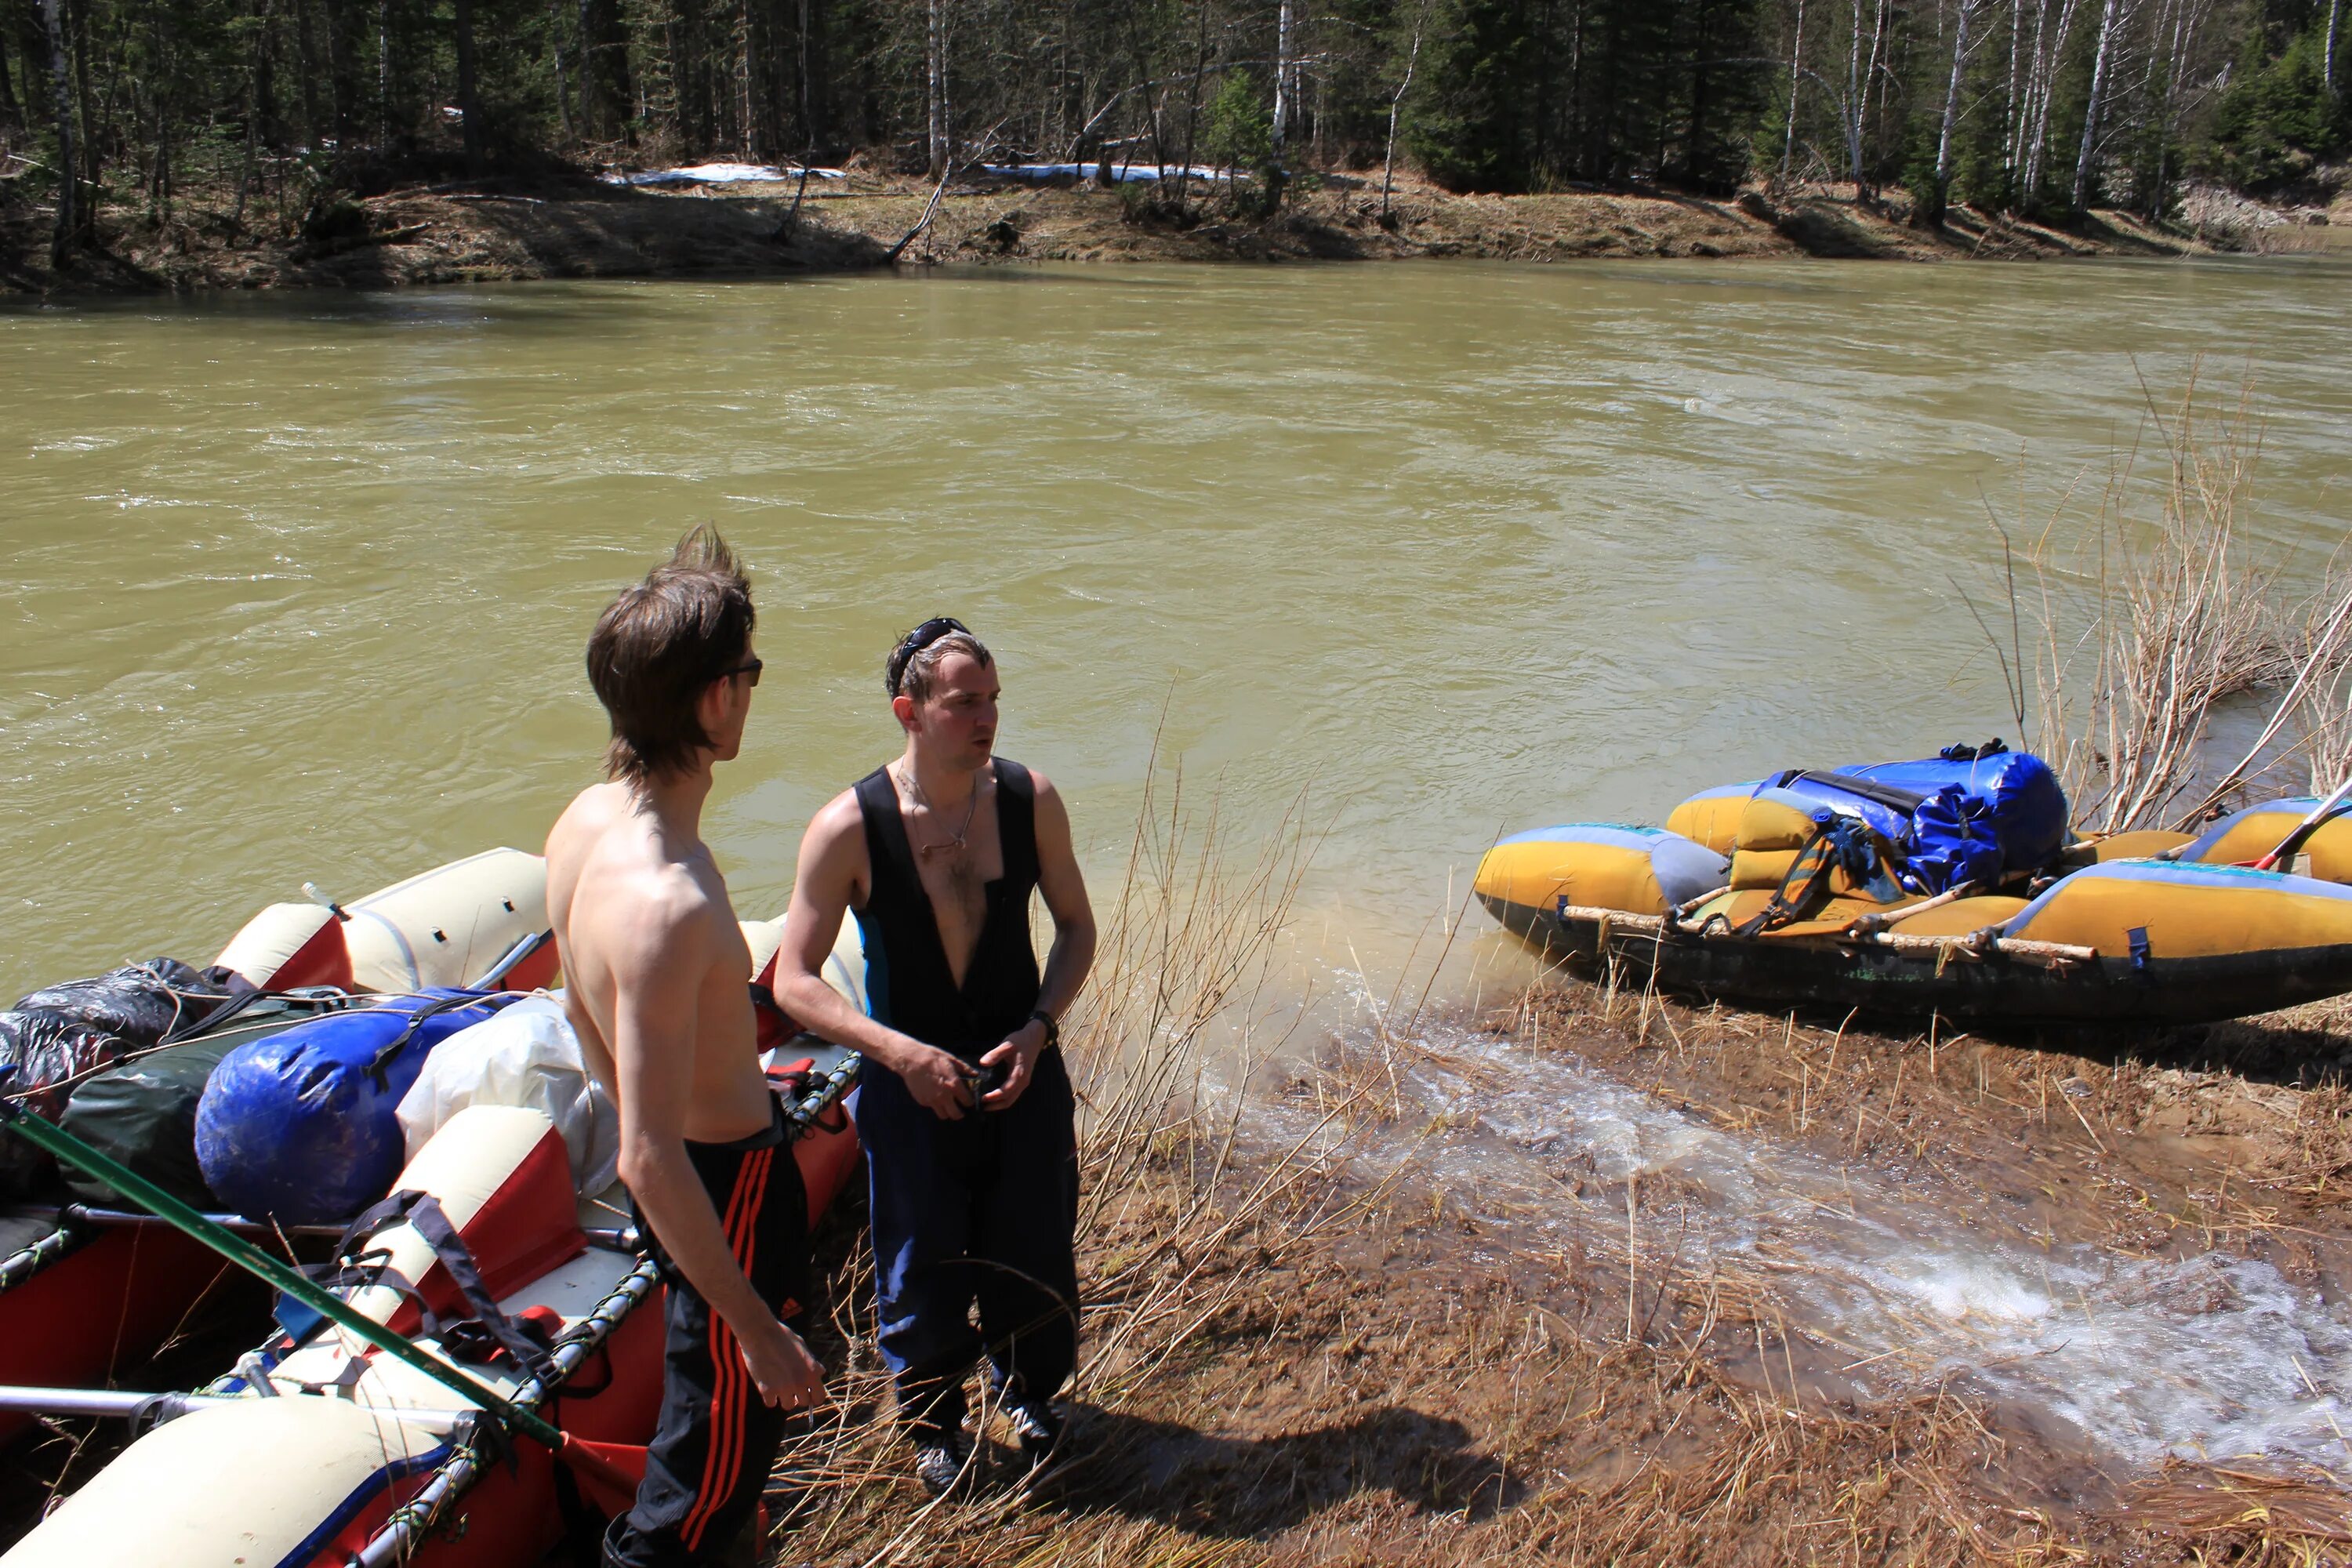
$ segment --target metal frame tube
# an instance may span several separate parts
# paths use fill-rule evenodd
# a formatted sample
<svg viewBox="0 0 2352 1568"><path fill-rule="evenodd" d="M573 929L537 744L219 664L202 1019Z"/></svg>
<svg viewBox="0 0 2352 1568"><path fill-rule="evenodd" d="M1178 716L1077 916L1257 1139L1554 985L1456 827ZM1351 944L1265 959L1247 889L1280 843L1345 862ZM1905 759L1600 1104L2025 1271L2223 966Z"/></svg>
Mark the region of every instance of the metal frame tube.
<svg viewBox="0 0 2352 1568"><path fill-rule="evenodd" d="M436 1529L477 1481L487 1457L476 1436L467 1436L419 1491L390 1515L362 1551L348 1560L352 1568L387 1568L408 1561L424 1539ZM646 1258L592 1310L581 1326L550 1352L556 1372L552 1382L531 1379L517 1390L510 1403L516 1409L533 1413L555 1394L585 1360L604 1346L622 1321L643 1302L659 1279L656 1265Z"/></svg>
<svg viewBox="0 0 2352 1568"><path fill-rule="evenodd" d="M0 1293L14 1289L72 1255L95 1238L95 1232L64 1225L0 1261Z"/></svg>
<svg viewBox="0 0 2352 1568"><path fill-rule="evenodd" d="M361 1552L347 1559L347 1568L393 1568L410 1560L429 1533L439 1526L478 1480L485 1459L478 1444L468 1439L433 1476L421 1490L391 1514ZM604 1344L619 1323L645 1300L658 1279L657 1268L648 1257L591 1311L580 1329L551 1352L556 1375L551 1384L533 1380L517 1390L512 1402L518 1408L532 1412L551 1397L588 1356ZM851 1052L785 1112L788 1119L803 1136L821 1115L838 1103L855 1083L862 1058Z"/></svg>

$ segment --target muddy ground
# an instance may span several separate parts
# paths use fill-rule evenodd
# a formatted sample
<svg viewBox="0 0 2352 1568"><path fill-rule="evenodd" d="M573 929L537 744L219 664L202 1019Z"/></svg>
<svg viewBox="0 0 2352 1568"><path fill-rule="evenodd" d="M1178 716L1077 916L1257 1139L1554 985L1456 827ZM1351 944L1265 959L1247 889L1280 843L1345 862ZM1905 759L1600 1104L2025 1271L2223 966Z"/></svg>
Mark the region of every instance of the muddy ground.
<svg viewBox="0 0 2352 1568"><path fill-rule="evenodd" d="M1377 180L1331 174L1265 219L1213 197L1176 215L1138 193L977 181L950 184L924 226L931 190L920 182L860 172L840 181L814 181L795 213L793 184L732 186L665 194L560 175L409 186L352 201L340 212L257 198L234 220L229 200L183 199L169 222L111 211L101 226L101 246L60 272L49 267L47 211L0 196L0 290L41 294L291 287L368 288L583 277L730 277L887 266L895 248L902 263L1373 259L1453 257L1555 261L1587 257L1851 257L1911 259L2183 254L2204 247L2117 213L2098 213L2074 232L1956 212L1942 229L1923 232L1899 221L1900 212L1828 192L1777 200L1755 190L1725 201L1657 193L1461 197L1402 179L1384 210Z"/></svg>

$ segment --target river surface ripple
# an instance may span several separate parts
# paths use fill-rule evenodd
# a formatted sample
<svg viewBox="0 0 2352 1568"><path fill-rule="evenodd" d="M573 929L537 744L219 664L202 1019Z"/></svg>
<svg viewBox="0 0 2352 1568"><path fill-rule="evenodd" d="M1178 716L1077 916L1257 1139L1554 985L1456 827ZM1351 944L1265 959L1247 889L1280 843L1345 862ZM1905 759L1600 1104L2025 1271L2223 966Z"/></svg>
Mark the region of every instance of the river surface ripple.
<svg viewBox="0 0 2352 1568"><path fill-rule="evenodd" d="M1303 788L1322 838L1302 903L1300 965L1400 971L1497 831L1564 817L1655 817L1689 789L1779 766L1909 754L2011 729L1997 671L1955 585L1990 584L1992 509L2035 526L2061 489L2099 482L2197 363L2227 392L2250 378L2265 421L2257 544L2292 573L2313 574L2343 536L2352 446L2352 268L2331 262L2023 266L1849 263L1034 269L733 284L594 283L0 310L0 992L165 952L202 963L253 909L311 881L346 898L498 841L533 848L601 746L580 653L595 610L686 525L718 521L755 563L767 674L742 759L724 770L708 830L747 915L781 907L800 829L820 802L896 749L877 669L895 632L935 612L961 615L997 647L1008 690L1003 747L1065 785L1097 883L1114 881L1154 757L1198 795L1216 781L1233 841L1272 836ZM1802 1157L1710 1129L1561 1058L1507 1058L1468 1084L1417 1077L1412 1090L1465 1129L1437 1150L1440 1176L1539 1227L1606 1226L1608 1201L1560 1195L1559 1160L1620 1182L1654 1170L1696 1184L1699 1243L1724 1258L1801 1259L1779 1288L1858 1360L1900 1348L1864 1379L1966 1374L2135 1459L2187 1450L2339 1458L2352 1335L2340 1315L2254 1263L2150 1264L2071 1247L2030 1257ZM1472 945L1496 984L1520 972L1491 935Z"/></svg>

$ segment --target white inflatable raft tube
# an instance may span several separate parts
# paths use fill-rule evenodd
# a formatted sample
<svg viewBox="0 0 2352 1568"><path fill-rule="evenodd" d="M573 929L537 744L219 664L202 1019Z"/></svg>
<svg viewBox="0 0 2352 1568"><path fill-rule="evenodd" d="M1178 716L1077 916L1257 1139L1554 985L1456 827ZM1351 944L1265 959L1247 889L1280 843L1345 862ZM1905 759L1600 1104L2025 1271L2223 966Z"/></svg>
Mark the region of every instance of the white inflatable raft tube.
<svg viewBox="0 0 2352 1568"><path fill-rule="evenodd" d="M205 1393L221 1396L142 1436L7 1552L5 1568L322 1568L405 1560L420 1551L438 1568L499 1568L537 1560L546 1548L549 1455L527 1442L497 1464L474 1447L471 1423L452 1423L452 1390L331 1324L289 1351L278 1340ZM658 1289L649 1259L591 1246L585 1231L626 1220L626 1195L617 1187L583 1197L573 1190L570 1152L553 1121L538 1109L475 1103L454 1113L409 1161L394 1186L432 1193L474 1256L490 1294L509 1318L534 1317L552 1331L560 1373L603 1355L612 1373L593 1391L562 1384L551 1418L588 1444L642 1445L651 1433L659 1405L663 1322L659 1312L635 1310ZM346 1292L355 1309L439 1354L415 1299L449 1320L471 1315L425 1237L404 1222L382 1230L370 1245L410 1289L380 1284ZM527 1371L504 1359L464 1369L502 1398L540 1408L549 1394ZM863 1006L864 963L856 924L845 920L824 975L845 996ZM761 978L771 982L782 921L744 922ZM467 1488L465 1532L455 1536L431 1527Z"/></svg>
<svg viewBox="0 0 2352 1568"><path fill-rule="evenodd" d="M265 1388L219 1384L213 1392L252 1395L195 1411L144 1435L21 1541L5 1560L10 1568L121 1568L169 1563L178 1568L260 1568L309 1563L347 1529L388 1512L404 1479L421 1478L450 1456L451 1439L440 1422L404 1420L405 1412L446 1412L455 1399L448 1388L331 1326L268 1367ZM542 1112L512 1107L473 1106L455 1116L403 1172L399 1185L433 1193L479 1262L493 1294L509 1315L549 1307L569 1330L636 1268L636 1258L586 1247L562 1139ZM429 1300L448 1297L430 1245L405 1223L378 1237L393 1269ZM420 1319L411 1297L382 1285L349 1296L357 1310L411 1333ZM513 1397L527 1376L504 1364L466 1368L501 1396Z"/></svg>
<svg viewBox="0 0 2352 1568"><path fill-rule="evenodd" d="M326 984L349 991L404 994L436 986L459 987L475 984L522 942L548 930L545 861L539 856L502 847L467 857L343 904L324 897L308 903L279 903L267 907L235 935L215 960L267 991ZM500 979L509 988L527 991L550 984L555 973L551 943Z"/></svg>

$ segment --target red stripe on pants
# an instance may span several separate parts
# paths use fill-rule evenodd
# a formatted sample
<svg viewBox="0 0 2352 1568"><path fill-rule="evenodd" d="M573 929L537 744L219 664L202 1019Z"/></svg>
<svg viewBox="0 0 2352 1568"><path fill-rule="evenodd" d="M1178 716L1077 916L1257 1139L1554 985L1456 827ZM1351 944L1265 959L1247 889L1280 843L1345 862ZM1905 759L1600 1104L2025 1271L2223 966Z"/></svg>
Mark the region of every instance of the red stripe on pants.
<svg viewBox="0 0 2352 1568"><path fill-rule="evenodd" d="M731 1331L715 1309L711 1311L710 1347L714 1366L711 1443L694 1503L679 1528L680 1542L691 1552L698 1549L711 1515L732 1490L741 1468L744 1416L743 1403L750 1379ZM747 1156L739 1170L722 1227L733 1258L748 1279L756 1248L756 1229L774 1150L765 1149Z"/></svg>

